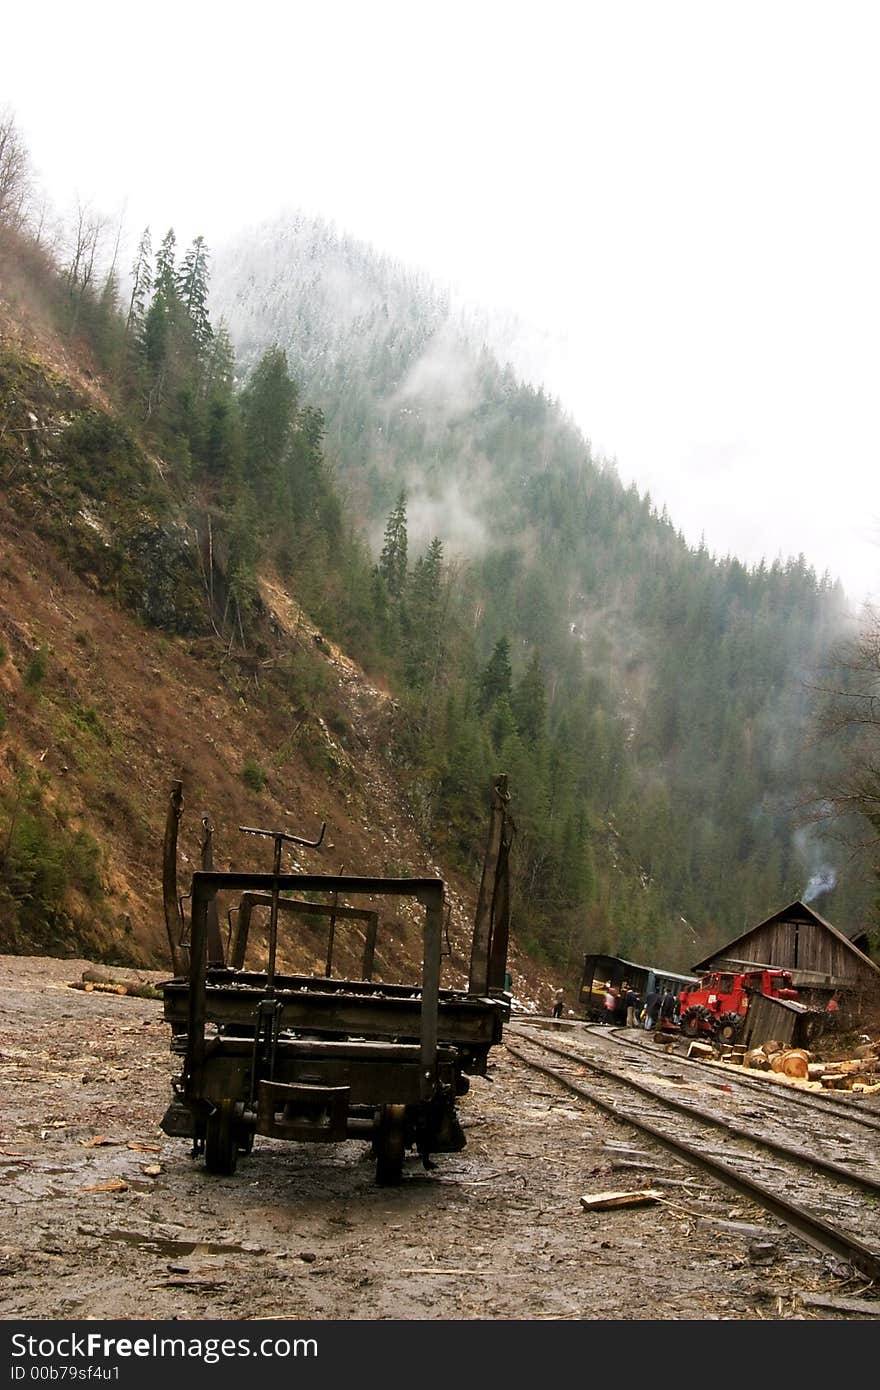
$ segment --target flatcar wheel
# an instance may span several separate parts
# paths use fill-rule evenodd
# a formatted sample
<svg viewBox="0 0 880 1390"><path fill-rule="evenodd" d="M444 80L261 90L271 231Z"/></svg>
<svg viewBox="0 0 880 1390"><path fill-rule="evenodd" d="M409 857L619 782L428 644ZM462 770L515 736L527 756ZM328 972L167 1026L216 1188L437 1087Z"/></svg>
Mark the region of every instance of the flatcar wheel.
<svg viewBox="0 0 880 1390"><path fill-rule="evenodd" d="M222 1100L215 1108L207 1120L205 1144L205 1164L207 1171L220 1175L232 1175L236 1170L238 1154L238 1140L234 1125L234 1102L228 1098Z"/></svg>
<svg viewBox="0 0 880 1390"><path fill-rule="evenodd" d="M378 1133L375 1141L376 1163L376 1183L382 1185L397 1185L401 1181L405 1152L405 1106L398 1104L382 1106L380 1110Z"/></svg>

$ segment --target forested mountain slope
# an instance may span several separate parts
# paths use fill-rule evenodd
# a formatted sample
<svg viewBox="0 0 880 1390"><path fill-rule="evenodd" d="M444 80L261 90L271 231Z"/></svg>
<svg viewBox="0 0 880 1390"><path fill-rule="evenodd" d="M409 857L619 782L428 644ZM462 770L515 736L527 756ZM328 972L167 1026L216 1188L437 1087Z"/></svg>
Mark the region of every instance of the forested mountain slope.
<svg viewBox="0 0 880 1390"><path fill-rule="evenodd" d="M844 928L864 919L872 893L864 871L802 824L803 807L830 771L831 753L813 740L811 690L848 620L845 597L829 576L817 577L802 557L753 568L688 547L669 519L601 462L558 404L500 363L430 284L320 223L293 216L250 232L215 258L213 300L245 365L277 343L307 398L324 413L326 455L350 509L369 529L383 582L373 595L379 651L405 692L395 753L426 834L455 853L471 843L473 788L493 764L504 765L519 796L518 923L523 936L568 959L588 944L687 965L699 952L803 893L818 868L832 869L838 885L819 906Z"/></svg>
<svg viewBox="0 0 880 1390"><path fill-rule="evenodd" d="M420 833L386 754L397 707L378 676L369 679L297 598L305 590L343 626L367 629L357 605L372 576L368 556L343 522L321 459L319 420L299 398L280 358L270 355L242 392L234 388L226 344L183 294L186 264L166 237L164 287L152 259L141 296L122 297L112 279L84 286L24 229L0 220L0 952L84 956L125 964L169 965L161 889L162 840L171 782L183 780L185 806L180 838L180 891L199 861L203 815L214 822L214 863L217 868L268 869L265 844L237 831L240 824L282 828L310 838L327 822L321 849L295 851L284 863L316 872L444 877L448 885L443 980L458 986L466 976L478 876L445 865ZM403 907L397 919L383 920L375 966L381 978L415 978L421 955L420 917ZM549 1001L552 975L512 944L511 962L520 999ZM318 932L283 942L282 957L298 969L323 971L326 944ZM478 789L476 813L485 832L490 801L490 783ZM264 467L256 481L247 470L255 453ZM283 498L295 477L296 504Z"/></svg>

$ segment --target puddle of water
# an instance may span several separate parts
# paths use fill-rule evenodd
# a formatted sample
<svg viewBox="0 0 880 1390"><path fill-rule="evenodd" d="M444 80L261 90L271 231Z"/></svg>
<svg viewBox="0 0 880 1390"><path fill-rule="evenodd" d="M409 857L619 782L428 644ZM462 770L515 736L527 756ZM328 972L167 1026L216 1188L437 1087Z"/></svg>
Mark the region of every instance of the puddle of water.
<svg viewBox="0 0 880 1390"><path fill-rule="evenodd" d="M175 1239L147 1233L117 1229L98 1231L79 1227L80 1233L116 1243L120 1243L158 1255L173 1257L189 1256L196 1252L206 1255L237 1254L251 1255L264 1253L262 1247L247 1243L228 1243Z"/></svg>

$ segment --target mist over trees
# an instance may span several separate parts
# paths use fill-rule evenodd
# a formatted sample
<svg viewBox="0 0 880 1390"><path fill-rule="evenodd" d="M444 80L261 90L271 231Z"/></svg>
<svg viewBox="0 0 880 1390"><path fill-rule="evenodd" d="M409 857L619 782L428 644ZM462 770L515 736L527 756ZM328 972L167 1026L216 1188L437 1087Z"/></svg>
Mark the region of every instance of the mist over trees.
<svg viewBox="0 0 880 1390"><path fill-rule="evenodd" d="M828 575L817 576L802 556L752 567L687 545L669 517L598 459L558 403L497 360L436 288L320 222L299 216L262 227L220 254L214 297L246 362L270 340L285 344L294 374L325 414L327 450L353 509L366 518L384 582L373 589L384 653L409 692L401 718L399 756L427 832L467 860L475 828L470 816L473 787L495 767L508 771L518 810L517 887L521 931L571 959L586 942L688 965L697 940L711 946L798 896L825 859L842 870L820 909L856 923L870 907L866 878L809 819L810 790L832 757L812 737L813 698L807 687L848 621L846 597ZM440 546L445 639L430 682L418 686L420 665L412 650L415 561Z"/></svg>
<svg viewBox="0 0 880 1390"><path fill-rule="evenodd" d="M802 810L820 785L843 785L853 750L852 728L839 728L840 746L811 739L817 702L809 687L850 621L841 589L800 557L751 567L687 545L670 518L602 462L556 402L501 363L428 282L304 217L268 228L215 258L202 235L180 248L173 230L143 229L127 274L120 276L106 225L86 214L54 257L28 220L32 199L26 153L0 129L0 257L40 293L70 337L87 345L113 392L113 412L79 415L53 447L65 477L65 496L45 485L39 524L72 562L155 626L206 636L266 664L273 698L289 702L294 727L332 700L317 667L272 659L259 576L278 573L317 624L395 692L387 744L421 833L435 856L475 873L483 852L486 788L499 769L509 774L517 833L512 861L514 928L523 944L572 970L585 949L604 949L685 969L706 950L797 897L822 863L834 864L838 884L817 906L844 928L865 927L874 886ZM0 364L0 405L14 419L25 364L11 356ZM872 804L864 798L850 808L871 825ZM33 507L32 496L11 490L14 506Z"/></svg>

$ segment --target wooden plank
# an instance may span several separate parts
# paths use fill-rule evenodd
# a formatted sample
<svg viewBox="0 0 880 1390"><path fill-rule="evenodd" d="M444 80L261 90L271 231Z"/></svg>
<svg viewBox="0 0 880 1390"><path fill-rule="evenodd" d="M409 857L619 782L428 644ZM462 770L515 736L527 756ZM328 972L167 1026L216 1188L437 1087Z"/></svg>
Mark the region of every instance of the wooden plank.
<svg viewBox="0 0 880 1390"><path fill-rule="evenodd" d="M601 1210L630 1207L650 1204L661 1200L663 1194L659 1191L654 1189L643 1189L634 1191L605 1192L585 1195L580 1198L580 1203L585 1210Z"/></svg>

